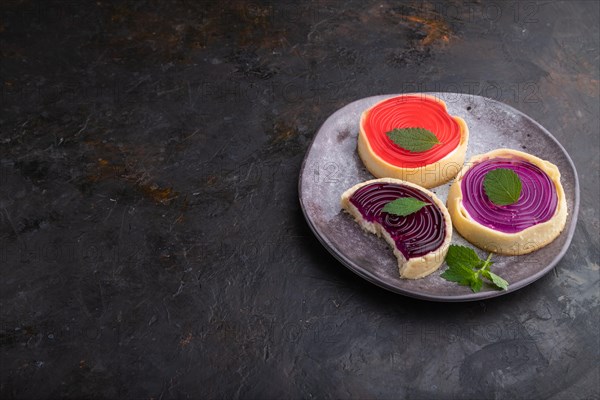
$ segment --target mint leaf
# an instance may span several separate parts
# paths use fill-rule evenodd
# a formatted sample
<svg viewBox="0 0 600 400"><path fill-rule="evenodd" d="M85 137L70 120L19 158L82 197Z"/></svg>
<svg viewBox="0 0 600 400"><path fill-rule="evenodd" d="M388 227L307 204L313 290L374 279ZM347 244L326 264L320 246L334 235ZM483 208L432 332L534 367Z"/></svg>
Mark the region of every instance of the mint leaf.
<svg viewBox="0 0 600 400"><path fill-rule="evenodd" d="M494 263L490 261L492 254L490 253L486 260L482 260L472 248L456 245L450 245L445 261L449 268L439 276L449 281L458 283L459 285L470 286L471 290L476 293L481 290L483 283L482 276L489 280L498 288L504 290L508 288L508 282L490 271L490 266Z"/></svg>
<svg viewBox="0 0 600 400"><path fill-rule="evenodd" d="M493 273L488 270L482 270L482 275L491 281L494 285L503 290L507 290L508 286L508 282L499 276Z"/></svg>
<svg viewBox="0 0 600 400"><path fill-rule="evenodd" d="M455 282L461 285L470 285L471 280L477 279L477 273L469 268L459 265L449 266L449 268L441 274L441 277L449 281Z"/></svg>
<svg viewBox="0 0 600 400"><path fill-rule="evenodd" d="M472 280L470 283L470 287L473 292L476 293L480 291L482 287L483 283L482 279L480 278L479 274L477 274L477 278Z"/></svg>
<svg viewBox="0 0 600 400"><path fill-rule="evenodd" d="M498 168L488 172L485 176L483 184L485 192L489 199L496 205L508 205L516 203L520 196L522 188L522 183L518 175L513 170L504 168Z"/></svg>
<svg viewBox="0 0 600 400"><path fill-rule="evenodd" d="M464 266L460 265L455 265L449 268L441 274L441 277L449 281L458 283L460 285L466 286L470 286L472 291L476 292L480 291L483 282L482 282L479 271L475 271L470 268Z"/></svg>
<svg viewBox="0 0 600 400"><path fill-rule="evenodd" d="M428 130L423 128L416 128L398 128L388 132L386 134L392 141L396 145L410 152L423 152L429 150L435 145L440 143L435 134Z"/></svg>
<svg viewBox="0 0 600 400"><path fill-rule="evenodd" d="M401 216L405 216L409 215L418 211L423 207L430 204L421 201L417 199L410 197L403 197L394 200L388 203L383 207L382 211L387 213L396 215Z"/></svg>
<svg viewBox="0 0 600 400"><path fill-rule="evenodd" d="M483 270L489 271L490 266L494 264L494 262L490 261L491 257L492 257L492 253L489 253L487 258L480 267L479 269L483 271L485 271Z"/></svg>
<svg viewBox="0 0 600 400"><path fill-rule="evenodd" d="M472 248L467 247L458 245L451 245L446 256L446 262L449 266L458 265L466 266L468 268L473 268L477 266L483 262Z"/></svg>

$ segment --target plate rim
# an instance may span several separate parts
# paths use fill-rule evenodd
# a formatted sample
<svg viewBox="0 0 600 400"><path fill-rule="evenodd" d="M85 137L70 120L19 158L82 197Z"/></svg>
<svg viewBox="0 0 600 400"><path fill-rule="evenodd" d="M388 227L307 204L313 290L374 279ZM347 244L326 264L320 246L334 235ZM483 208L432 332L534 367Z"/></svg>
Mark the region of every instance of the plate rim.
<svg viewBox="0 0 600 400"><path fill-rule="evenodd" d="M314 135L305 153L300 169L298 184L298 196L303 215L311 230L323 247L347 268L367 281L391 292L422 300L438 302L462 302L475 301L502 296L516 291L540 279L552 270L565 255L571 244L577 224L580 202L580 190L577 170L574 163L569 154L559 141L541 124L526 114L508 104L483 96L465 93L451 92L408 92L410 93L388 94L376 95L357 99L339 108L325 119ZM412 95L426 94L440 97L439 94L478 97L498 104L534 123L537 128L553 141L564 154L574 174L574 200L570 226L564 232L567 236L565 243L555 257L540 271L521 280L514 284L510 284L508 290L499 291L499 290L457 295L432 295L410 289L404 289L385 283L364 269L356 268L353 261L349 260L342 254L333 250L333 245L316 228L307 213L302 194L302 184L308 157L316 140L326 123L335 117L339 112L355 103L371 99L384 99L402 95Z"/></svg>

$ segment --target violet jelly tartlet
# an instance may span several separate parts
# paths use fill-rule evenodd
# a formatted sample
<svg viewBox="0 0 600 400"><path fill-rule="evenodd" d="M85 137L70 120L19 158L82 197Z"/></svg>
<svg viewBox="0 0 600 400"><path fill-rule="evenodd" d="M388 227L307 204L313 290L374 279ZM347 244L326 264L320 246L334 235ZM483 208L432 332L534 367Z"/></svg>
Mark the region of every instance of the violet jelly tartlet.
<svg viewBox="0 0 600 400"><path fill-rule="evenodd" d="M349 213L364 230L384 238L392 248L398 262L400 278L413 279L425 277L438 269L443 262L449 246L452 234L451 218L444 204L430 191L412 183L392 178L381 178L360 183L344 192L341 198L341 207ZM413 208L407 216L384 211L387 204L406 199L411 207L416 203L418 209Z"/></svg>
<svg viewBox="0 0 600 400"><path fill-rule="evenodd" d="M554 240L564 228L567 216L567 206L558 168L554 164L524 152L510 149L498 149L487 153L475 156L463 167L449 191L447 205L454 226L463 237L474 245L491 252L507 255L515 255L526 254L545 246ZM502 203L495 202L489 187L486 186L488 175L497 170L511 171L515 173L519 182L519 191L514 196L514 201ZM498 182L496 189L510 192L512 183L508 180Z"/></svg>

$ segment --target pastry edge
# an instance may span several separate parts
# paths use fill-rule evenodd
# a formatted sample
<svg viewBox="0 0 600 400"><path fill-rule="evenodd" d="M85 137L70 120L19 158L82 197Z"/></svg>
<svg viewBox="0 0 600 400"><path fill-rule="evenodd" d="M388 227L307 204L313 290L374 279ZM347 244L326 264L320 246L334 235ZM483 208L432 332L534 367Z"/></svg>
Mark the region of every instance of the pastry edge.
<svg viewBox="0 0 600 400"><path fill-rule="evenodd" d="M344 210L352 216L362 229L379 237L383 237L392 248L398 262L398 270L401 278L408 279L418 279L429 275L439 269L445 259L451 240L453 227L449 213L442 201L433 193L413 183L392 178L380 178L359 183L350 188L343 193L341 197L341 205ZM349 200L353 193L360 188L366 185L379 182L384 183L392 183L406 185L420 190L433 200L442 212L447 227L446 234L442 243L439 248L422 256L413 258L406 260L404 256L396 247L395 243L391 237L380 224L366 221L360 212Z"/></svg>
<svg viewBox="0 0 600 400"><path fill-rule="evenodd" d="M547 245L556 239L564 229L568 213L564 191L560 179L560 171L556 165L532 155L517 150L502 148L472 157L459 173L450 188L448 195L447 205L454 227L466 240L480 248L495 253L505 255L521 255L533 252ZM475 162L490 158L504 157L515 156L520 157L537 166L548 175L554 184L558 198L558 203L556 211L550 220L530 227L515 233L506 233L494 230L479 223L471 218L462 203L462 195L461 184L463 176Z"/></svg>
<svg viewBox="0 0 600 400"><path fill-rule="evenodd" d="M468 126L462 118L457 116L451 116L459 125L461 132L461 139L457 147L452 151L441 159L435 162L421 167L413 168L403 168L387 162L374 152L367 138L363 126L363 122L369 111L375 107L380 103L390 99L384 99L363 112L360 119L360 124L358 139L358 153L365 166L370 173L379 178L385 177L389 177L411 182L426 188L432 188L443 184L449 181L456 176L463 166L467 149L469 134ZM441 103L448 113L446 102L434 96L419 94L418 95Z"/></svg>

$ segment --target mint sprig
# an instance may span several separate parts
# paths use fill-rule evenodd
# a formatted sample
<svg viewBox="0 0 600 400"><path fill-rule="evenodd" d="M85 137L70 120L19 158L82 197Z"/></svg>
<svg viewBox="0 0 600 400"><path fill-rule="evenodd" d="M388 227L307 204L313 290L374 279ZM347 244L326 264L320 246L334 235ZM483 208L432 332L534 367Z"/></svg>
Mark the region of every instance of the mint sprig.
<svg viewBox="0 0 600 400"><path fill-rule="evenodd" d="M430 204L421 201L415 198L409 197L401 197L389 202L383 207L382 211L387 213L396 215L401 216L405 216L409 215L418 211L423 207Z"/></svg>
<svg viewBox="0 0 600 400"><path fill-rule="evenodd" d="M445 261L449 268L441 274L441 277L449 281L458 283L459 285L470 286L471 290L476 293L480 291L483 285L483 281L482 277L487 279L492 285L501 290L507 290L509 283L499 276L490 271L490 267L494 263L490 261L492 253L489 254L486 260L482 260L473 249L464 246L454 245L450 245Z"/></svg>
<svg viewBox="0 0 600 400"><path fill-rule="evenodd" d="M438 139L433 132L423 128L413 127L415 128L397 128L385 133L394 144L410 152L423 152L429 150L435 145L440 143Z"/></svg>
<svg viewBox="0 0 600 400"><path fill-rule="evenodd" d="M504 168L497 168L486 173L483 183L485 193L492 202L497 205L508 205L516 203L519 199L522 188L522 183L517 173L510 169Z"/></svg>

